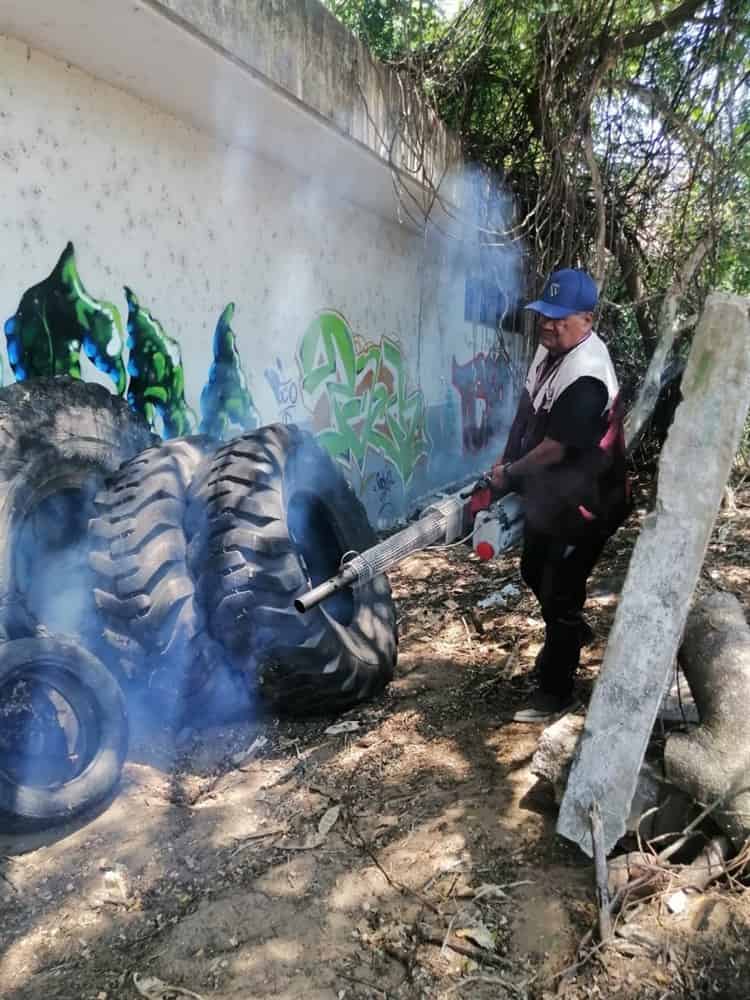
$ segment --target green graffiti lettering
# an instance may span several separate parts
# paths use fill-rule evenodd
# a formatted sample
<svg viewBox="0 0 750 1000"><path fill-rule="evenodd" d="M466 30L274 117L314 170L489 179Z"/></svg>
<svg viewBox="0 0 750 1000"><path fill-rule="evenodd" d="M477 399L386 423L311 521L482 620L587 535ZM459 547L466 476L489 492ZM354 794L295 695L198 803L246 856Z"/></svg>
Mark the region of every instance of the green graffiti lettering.
<svg viewBox="0 0 750 1000"><path fill-rule="evenodd" d="M298 351L303 401L312 414L318 439L333 457L355 461L361 475L369 448L393 463L405 484L410 480L418 463L428 455L430 444L426 429L424 397L421 391L410 387L407 367L399 343L383 337L379 345L369 344L358 352L351 330L343 317L333 312L324 312L315 318L303 335Z"/></svg>
<svg viewBox="0 0 750 1000"><path fill-rule="evenodd" d="M230 303L225 309L218 322L213 339L213 360L207 382L201 394L200 404L202 417L200 431L220 440L225 440L233 427L243 431L255 429L259 424L259 417L250 392L237 348L235 335L231 325L236 305Z"/></svg>
<svg viewBox="0 0 750 1000"><path fill-rule="evenodd" d="M336 313L327 312L321 314L309 327L302 339L299 352L303 373L303 391L314 395L321 385L327 383L332 377L343 378L349 389L354 390L356 378L356 355L352 337L345 320Z"/></svg>
<svg viewBox="0 0 750 1000"><path fill-rule="evenodd" d="M5 324L8 358L16 379L20 381L31 377L65 375L81 379L80 355L82 349L91 361L112 380L118 393L123 395L128 381L123 358L124 339L120 314L114 305L94 298L88 294L77 271L73 243L68 243L51 274L43 281L25 292L15 313Z"/></svg>
<svg viewBox="0 0 750 1000"><path fill-rule="evenodd" d="M131 377L127 398L131 406L143 415L152 429L156 430L157 415L163 421L163 437L170 438L193 433L197 423L195 415L184 399L184 373L179 344L167 335L159 321L152 314L142 307L134 293L126 286L125 293L128 305L128 345L130 350L128 367Z"/></svg>

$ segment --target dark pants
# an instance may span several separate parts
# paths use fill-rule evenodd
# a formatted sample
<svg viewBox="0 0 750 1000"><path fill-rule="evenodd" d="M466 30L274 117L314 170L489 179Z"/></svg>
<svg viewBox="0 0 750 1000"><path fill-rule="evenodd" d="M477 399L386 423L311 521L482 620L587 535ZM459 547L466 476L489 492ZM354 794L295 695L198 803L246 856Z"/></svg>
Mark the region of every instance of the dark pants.
<svg viewBox="0 0 750 1000"><path fill-rule="evenodd" d="M575 674L579 665L583 624L582 611L586 598L586 584L609 536L599 531L572 545L551 536L540 534L526 528L521 563L521 577L532 590L540 604L546 628L545 643L538 661L540 689L546 693L567 697L572 693Z"/></svg>

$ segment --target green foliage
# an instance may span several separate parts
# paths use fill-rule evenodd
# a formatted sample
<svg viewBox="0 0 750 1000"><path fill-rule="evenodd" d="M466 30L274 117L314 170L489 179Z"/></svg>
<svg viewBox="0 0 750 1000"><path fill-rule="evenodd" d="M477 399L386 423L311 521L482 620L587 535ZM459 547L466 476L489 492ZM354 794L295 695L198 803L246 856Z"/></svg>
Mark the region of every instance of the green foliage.
<svg viewBox="0 0 750 1000"><path fill-rule="evenodd" d="M374 55L383 60L393 60L419 48L439 35L443 22L434 0L347 0L330 0L327 5L331 11L363 41Z"/></svg>
<svg viewBox="0 0 750 1000"><path fill-rule="evenodd" d="M587 265L603 284L603 322L637 368L644 364L658 339L661 302L670 289L679 300L682 316L698 310L710 286L742 292L750 287L750 237L747 220L750 130L750 0L568 0L470 0L451 21L441 20L434 7L388 0L328 0L333 10L380 56L420 87L426 99L461 140L465 157L495 171L515 198L514 226L534 265L537 281L556 265ZM636 358L633 338L641 338L640 356Z"/></svg>
<svg viewBox="0 0 750 1000"><path fill-rule="evenodd" d="M734 162L734 185L723 205L723 225L718 243L712 279L716 287L744 295L750 295L750 119L737 127L735 144L740 147L740 154Z"/></svg>

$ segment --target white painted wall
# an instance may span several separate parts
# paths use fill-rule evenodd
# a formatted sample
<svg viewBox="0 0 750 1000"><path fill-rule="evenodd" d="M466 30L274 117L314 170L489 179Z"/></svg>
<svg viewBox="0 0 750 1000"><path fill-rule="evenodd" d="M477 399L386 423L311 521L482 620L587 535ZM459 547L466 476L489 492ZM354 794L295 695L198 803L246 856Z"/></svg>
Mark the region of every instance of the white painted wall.
<svg viewBox="0 0 750 1000"><path fill-rule="evenodd" d="M318 310L332 309L341 313L362 343L389 337L401 345L415 386L420 385L429 408L440 410L450 392L451 360L467 361L477 351L477 331L463 321L464 274L460 263L445 267L445 256L420 271L424 243L412 231L342 199L326 187L325 177L305 177L305 148L299 149L300 174L245 151L233 151L195 128L22 43L0 35L0 324L14 313L25 290L47 277L69 239L75 244L79 272L90 295L115 303L125 321L127 311L121 287L128 284L182 347L188 401L199 415L199 399L210 365L213 330L223 307L232 300L237 306L233 326L253 397L263 422L280 419L279 405L263 373L280 359L286 375L299 380L296 353L301 336ZM425 467L410 483L400 484L383 520L401 516L406 497L416 495L439 473L441 448L454 452L456 445L433 431L429 478ZM356 484L375 517L378 505L361 477ZM422 309L422 345L417 344L420 287L429 291ZM2 336L4 382L12 380ZM291 416L302 421L309 416L299 402ZM441 465L452 473L461 456ZM372 474L382 460L373 455Z"/></svg>

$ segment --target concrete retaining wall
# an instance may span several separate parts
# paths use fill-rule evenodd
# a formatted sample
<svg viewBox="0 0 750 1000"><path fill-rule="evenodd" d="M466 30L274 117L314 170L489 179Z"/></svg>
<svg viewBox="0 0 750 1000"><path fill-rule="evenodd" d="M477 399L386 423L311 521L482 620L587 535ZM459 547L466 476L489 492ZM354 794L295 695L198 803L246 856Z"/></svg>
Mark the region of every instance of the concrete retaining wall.
<svg viewBox="0 0 750 1000"><path fill-rule="evenodd" d="M465 321L466 283L475 270L476 254L465 244L432 231L426 236L399 222L388 171L361 134L351 142L325 126L327 101L335 130L355 134L364 122L353 101L347 105L326 59L313 56L324 44L341 46L343 63L361 47L325 12L307 2L291 26L290 4L258 4L256 30L249 30L250 4L208 4L193 0L133 4L150 21L129 23L128 31L144 31L143 45L134 47L129 84L127 45L118 58L93 43L106 24L90 20L92 67L73 66L29 43L75 47L77 36L31 20L24 4L0 0L0 28L12 21L15 37L0 37L0 224L5 252L0 259L0 322L4 322L3 381L51 369L97 379L144 407L162 433L207 428L226 436L260 423L292 421L308 426L341 462L374 521L382 527L405 515L416 497L473 469L484 468L502 445L529 345L519 334L506 333L504 355L490 326ZM236 74L235 57L216 50L231 44L275 80ZM511 256L500 256L495 272L510 300L515 292L516 266ZM163 82L146 62L156 31L161 44ZM200 105L216 66L223 66L220 95ZM195 41L212 9L222 38ZM239 108L252 119L208 114L212 101L219 109ZM69 0L70 17L83 0ZM293 90L286 103L278 88Z"/></svg>

